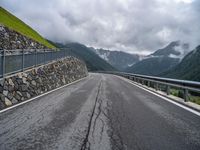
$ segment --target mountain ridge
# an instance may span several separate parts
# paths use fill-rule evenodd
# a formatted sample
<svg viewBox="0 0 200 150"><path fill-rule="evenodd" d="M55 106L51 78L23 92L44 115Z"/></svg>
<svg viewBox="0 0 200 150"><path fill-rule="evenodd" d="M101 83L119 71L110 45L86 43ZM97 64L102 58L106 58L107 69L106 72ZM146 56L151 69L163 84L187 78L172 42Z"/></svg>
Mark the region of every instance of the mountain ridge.
<svg viewBox="0 0 200 150"><path fill-rule="evenodd" d="M182 55L181 50L176 48L183 48L184 46L185 50L184 50L185 52L187 48L185 43L182 44L180 41L175 41L168 44L168 45L161 49L159 49L153 53L149 55L144 59L143 60L138 62L132 66L127 68L125 71L127 72L140 74L156 76L159 76L160 74L169 70L175 66L180 62Z"/></svg>
<svg viewBox="0 0 200 150"><path fill-rule="evenodd" d="M200 82L200 50L200 45L199 45L192 51L187 54L178 65L174 67L170 70L166 72L161 74L161 76L165 77L181 79L187 80L198 81Z"/></svg>
<svg viewBox="0 0 200 150"><path fill-rule="evenodd" d="M78 58L84 60L86 64L89 71L116 71L117 69L115 68L100 57L93 51L88 47L82 44L78 43L67 43L69 44L56 43L52 42L56 47L61 48L70 48L70 54Z"/></svg>

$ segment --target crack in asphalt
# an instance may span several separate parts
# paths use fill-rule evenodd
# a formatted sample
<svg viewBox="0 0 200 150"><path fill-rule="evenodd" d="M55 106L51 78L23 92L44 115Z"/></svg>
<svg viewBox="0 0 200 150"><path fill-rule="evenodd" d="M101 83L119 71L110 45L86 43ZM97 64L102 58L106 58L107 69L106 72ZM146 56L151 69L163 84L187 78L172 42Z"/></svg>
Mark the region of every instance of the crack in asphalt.
<svg viewBox="0 0 200 150"><path fill-rule="evenodd" d="M99 104L98 107L97 111L98 109L98 113L96 113L96 116L94 122L92 135L94 138L94 133L96 125L97 120L99 117L101 113L101 109L102 101L101 99L98 99L97 103Z"/></svg>
<svg viewBox="0 0 200 150"><path fill-rule="evenodd" d="M90 150L90 144L89 137L91 129L93 117L94 117L95 113L96 106L98 102L98 98L100 91L101 87L101 83L102 83L100 80L100 84L99 84L97 93L94 106L92 112L89 122L86 135L84 140L83 141L82 145L81 146L81 150L86 150L86 149Z"/></svg>

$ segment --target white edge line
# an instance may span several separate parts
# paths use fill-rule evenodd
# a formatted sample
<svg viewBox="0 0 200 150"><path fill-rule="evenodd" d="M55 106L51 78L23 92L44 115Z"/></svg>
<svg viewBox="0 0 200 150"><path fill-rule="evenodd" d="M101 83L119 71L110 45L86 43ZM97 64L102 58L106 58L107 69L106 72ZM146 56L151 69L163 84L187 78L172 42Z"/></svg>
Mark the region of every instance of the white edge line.
<svg viewBox="0 0 200 150"><path fill-rule="evenodd" d="M182 108L190 112L199 116L200 116L200 112L194 110L188 107L174 101L170 99L160 95L145 88L136 84L129 80L122 77L116 75L117 77L133 85L138 87L139 88L144 90L150 93L163 99L169 102Z"/></svg>
<svg viewBox="0 0 200 150"><path fill-rule="evenodd" d="M87 78L88 76L85 77L80 79L79 79L70 83L65 85L52 90L37 96L25 101L19 103L15 105L9 107L2 110L0 110L0 114L4 112L17 107L32 101L36 99L44 96L55 91L59 90L60 89L68 86L78 82L82 80Z"/></svg>

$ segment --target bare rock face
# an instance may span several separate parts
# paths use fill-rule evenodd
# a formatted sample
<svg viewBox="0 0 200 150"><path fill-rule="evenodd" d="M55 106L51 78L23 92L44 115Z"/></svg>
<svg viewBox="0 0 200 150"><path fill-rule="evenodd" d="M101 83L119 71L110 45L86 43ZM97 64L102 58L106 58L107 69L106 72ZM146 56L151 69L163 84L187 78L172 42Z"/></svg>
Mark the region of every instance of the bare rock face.
<svg viewBox="0 0 200 150"><path fill-rule="evenodd" d="M67 58L57 61L53 63L35 68L26 72L15 74L14 75L7 78L3 79L0 80L0 109L4 109L5 108L29 99L46 92L62 86L87 76L88 72L85 63L74 57L67 57Z"/></svg>
<svg viewBox="0 0 200 150"><path fill-rule="evenodd" d="M47 48L47 47L33 40L32 39L25 36L17 32L2 25L0 25L0 49L12 50L13 49L43 49Z"/></svg>

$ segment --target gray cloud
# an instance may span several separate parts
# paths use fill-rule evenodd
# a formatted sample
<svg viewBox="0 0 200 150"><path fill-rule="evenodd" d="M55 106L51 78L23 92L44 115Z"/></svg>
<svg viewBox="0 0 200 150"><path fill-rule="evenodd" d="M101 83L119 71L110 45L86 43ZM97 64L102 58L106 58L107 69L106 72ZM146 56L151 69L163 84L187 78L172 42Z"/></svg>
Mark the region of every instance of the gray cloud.
<svg viewBox="0 0 200 150"><path fill-rule="evenodd" d="M170 42L176 40L180 40L184 42L189 42L191 46L191 49L200 44L200 35L199 37L200 29L200 1L198 0L152 0L74 0L33 0L1 0L0 5L4 7L20 18L25 22L31 26L48 39L60 42L70 41L83 43L89 46L100 47L116 50L121 50L134 53L149 53L164 46Z"/></svg>

